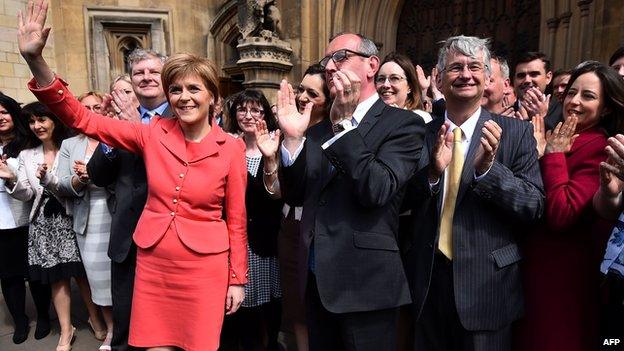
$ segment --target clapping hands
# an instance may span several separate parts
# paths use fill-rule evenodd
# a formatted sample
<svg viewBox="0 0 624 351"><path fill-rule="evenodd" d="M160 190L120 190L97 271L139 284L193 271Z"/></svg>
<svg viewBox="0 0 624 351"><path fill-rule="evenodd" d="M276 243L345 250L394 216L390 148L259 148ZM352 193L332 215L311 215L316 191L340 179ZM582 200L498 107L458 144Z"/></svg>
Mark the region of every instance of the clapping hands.
<svg viewBox="0 0 624 351"><path fill-rule="evenodd" d="M579 136L575 134L578 117L573 116L567 118L563 123L559 122L555 128L551 131L546 132L546 144L544 152L546 154L557 152L562 152L566 153L569 152L575 139Z"/></svg>
<svg viewBox="0 0 624 351"><path fill-rule="evenodd" d="M3 155L1 159L0 160L0 178L5 180L8 181L15 181L16 177L15 175L9 166L7 161L8 157L7 155Z"/></svg>
<svg viewBox="0 0 624 351"><path fill-rule="evenodd" d="M88 174L86 165L84 161L78 160L74 160L73 170L81 183L85 184L89 182L90 178Z"/></svg>

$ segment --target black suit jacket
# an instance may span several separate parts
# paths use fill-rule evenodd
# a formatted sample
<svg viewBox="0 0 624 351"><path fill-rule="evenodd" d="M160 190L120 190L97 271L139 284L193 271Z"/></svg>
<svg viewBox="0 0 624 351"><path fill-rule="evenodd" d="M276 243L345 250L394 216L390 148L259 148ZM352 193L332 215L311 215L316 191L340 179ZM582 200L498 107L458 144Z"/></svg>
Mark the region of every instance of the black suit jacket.
<svg viewBox="0 0 624 351"><path fill-rule="evenodd" d="M491 114L482 108L463 168L453 221L453 276L455 299L458 314L463 326L468 330L497 330L519 318L523 311L523 302L519 263L521 256L517 243L517 237L526 231L527 225L537 220L543 212L544 202L543 188L531 124L511 118ZM414 303L415 315L419 316L425 301L430 283L434 254L437 248L444 179L440 180L439 192L432 191L427 176L431 151L438 131L445 119L441 118L428 123L420 169L409 184L406 201L411 204L414 217L413 232L404 257ZM481 130L485 121L492 119L503 129L500 144L493 166L478 182L474 177L474 159L480 144Z"/></svg>
<svg viewBox="0 0 624 351"><path fill-rule="evenodd" d="M304 147L293 166L281 168L283 190L289 204L304 206L301 224L302 258L299 262L300 291L305 291L308 263L309 245L314 244L315 274L320 298L325 308L334 313L369 311L399 306L410 302L407 280L402 267L397 242L399 208L404 192L404 187L415 169L420 155L424 130L424 122L412 112L387 106L379 99L368 111L357 128L346 133L323 151L321 145L333 137L330 120L325 120L308 130Z"/></svg>
<svg viewBox="0 0 624 351"><path fill-rule="evenodd" d="M98 147L87 164L87 170L91 180L95 185L103 187L114 184L115 201L112 209L111 234L108 251L108 255L113 261L120 263L125 260L133 245L132 236L147 199L147 180L145 166L142 157L117 148L115 157L111 159ZM172 117L172 112L169 107L163 113L162 117Z"/></svg>

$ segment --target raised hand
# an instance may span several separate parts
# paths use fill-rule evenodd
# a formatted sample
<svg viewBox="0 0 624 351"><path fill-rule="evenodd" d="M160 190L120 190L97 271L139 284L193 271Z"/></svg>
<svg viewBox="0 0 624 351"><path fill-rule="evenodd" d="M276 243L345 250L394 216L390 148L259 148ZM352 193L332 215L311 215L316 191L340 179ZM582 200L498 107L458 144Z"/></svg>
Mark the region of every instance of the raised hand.
<svg viewBox="0 0 624 351"><path fill-rule="evenodd" d="M429 170L429 181L433 183L437 182L446 168L447 168L451 161L452 156L453 138L453 134L448 132L450 125L447 121L440 128L436 138L436 142L432 151L431 157L432 161L432 166Z"/></svg>
<svg viewBox="0 0 624 351"><path fill-rule="evenodd" d="M546 96L537 88L533 87L526 91L524 95L522 103L527 110L529 117L539 114L545 116L547 113L550 101L550 95Z"/></svg>
<svg viewBox="0 0 624 351"><path fill-rule="evenodd" d="M18 45L20 53L27 60L37 58L42 56L42 52L50 32L51 28L44 28L47 16L48 5L46 1L42 0L29 1L27 9L26 18L24 18L24 14L20 11L18 13Z"/></svg>
<svg viewBox="0 0 624 351"><path fill-rule="evenodd" d="M430 79L431 83L430 88L431 86L431 90L433 101L436 101L442 98L444 98L444 96L440 91L438 87L438 75L439 73L436 65L432 69Z"/></svg>
<svg viewBox="0 0 624 351"><path fill-rule="evenodd" d="M54 73L47 64L42 56L42 52L50 32L51 28L45 28L48 6L47 2L43 0L31 1L28 4L28 9L25 17L22 11L18 12L18 43L19 51L26 61L37 83L41 87L45 87L51 84L55 78Z"/></svg>
<svg viewBox="0 0 624 351"><path fill-rule="evenodd" d="M557 152L562 152L566 153L570 151L572 145L578 134L575 134L578 117L572 116L574 117L568 117L563 123L559 122L553 131L546 132L546 141L545 154Z"/></svg>
<svg viewBox="0 0 624 351"><path fill-rule="evenodd" d="M546 135L543 116L539 115L535 115L531 121L533 127L533 131L534 137L536 141L536 147L538 154L538 158L540 158L544 155L546 144Z"/></svg>
<svg viewBox="0 0 624 351"><path fill-rule="evenodd" d="M499 146L502 135L502 128L497 123L492 120L489 120L484 123L482 130L482 135L480 139L480 145L475 157L474 167L477 175L482 175L490 169L495 159L496 153Z"/></svg>
<svg viewBox="0 0 624 351"><path fill-rule="evenodd" d="M418 83L422 92L422 95L425 96L430 86L432 81L430 76L427 77L424 72L424 71L420 65L415 66Z"/></svg>
<svg viewBox="0 0 624 351"><path fill-rule="evenodd" d="M600 172L600 188L607 196L611 197L615 197L619 195L624 189L624 181L618 176L621 176L620 169L614 160L609 157L606 162L601 162L599 170Z"/></svg>
<svg viewBox="0 0 624 351"><path fill-rule="evenodd" d="M608 156L608 162L605 163L604 167L608 170L615 176L624 182L624 135L618 134L613 137L610 137L607 142L608 144L605 149Z"/></svg>
<svg viewBox="0 0 624 351"><path fill-rule="evenodd" d="M520 103L519 105L519 109L514 114L514 118L522 120L529 120L530 118L529 114L523 103Z"/></svg>
<svg viewBox="0 0 624 351"><path fill-rule="evenodd" d="M265 158L276 158L279 146L280 136L280 130L278 129L273 132L269 132L267 126L266 121L262 120L258 120L256 123L255 138L256 136L256 143L260 151Z"/></svg>
<svg viewBox="0 0 624 351"><path fill-rule="evenodd" d="M141 122L141 118L138 110L138 106L136 106L130 96L122 89L116 89L111 92L112 100L111 105L116 115L119 119L124 120L135 122Z"/></svg>
<svg viewBox="0 0 624 351"><path fill-rule="evenodd" d="M309 102L305 107L303 113L299 113L297 106L293 89L291 85L284 79L280 84L280 89L277 95L277 112L278 122L281 130L284 134L284 145L289 151L294 152L298 147L302 141L309 123L313 103Z"/></svg>
<svg viewBox="0 0 624 351"><path fill-rule="evenodd" d="M358 76L354 72L347 70L339 70L334 73L332 79L336 91L336 95L332 104L330 112L330 119L334 124L346 119L351 118L358 104L361 91L361 82Z"/></svg>

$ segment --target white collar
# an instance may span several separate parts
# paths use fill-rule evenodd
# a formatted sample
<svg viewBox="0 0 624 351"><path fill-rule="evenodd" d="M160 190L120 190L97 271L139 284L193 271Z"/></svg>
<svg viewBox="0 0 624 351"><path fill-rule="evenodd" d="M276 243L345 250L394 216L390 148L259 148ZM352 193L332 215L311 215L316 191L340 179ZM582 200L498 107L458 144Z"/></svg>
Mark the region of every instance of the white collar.
<svg viewBox="0 0 624 351"><path fill-rule="evenodd" d="M462 131L465 138L464 140L471 140L481 112L482 107L480 107L463 123L459 127ZM450 129L446 132L451 132L458 126L453 123L448 117L448 112L445 112L445 121L450 123Z"/></svg>
<svg viewBox="0 0 624 351"><path fill-rule="evenodd" d="M379 94L375 93L374 94L358 104L352 116L356 121L358 125L360 124L363 118L368 111L379 98Z"/></svg>

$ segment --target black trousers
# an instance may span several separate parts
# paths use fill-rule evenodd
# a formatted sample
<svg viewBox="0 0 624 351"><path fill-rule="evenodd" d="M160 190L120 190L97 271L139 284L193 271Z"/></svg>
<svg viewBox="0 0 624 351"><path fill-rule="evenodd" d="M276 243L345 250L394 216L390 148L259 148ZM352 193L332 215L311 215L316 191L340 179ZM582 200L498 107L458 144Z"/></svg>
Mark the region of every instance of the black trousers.
<svg viewBox="0 0 624 351"><path fill-rule="evenodd" d="M129 330L133 291L136 263L136 246L132 245L127 257L123 262L119 263L112 261L111 272L111 277L113 324L113 336L111 346L113 351L120 351L133 350L134 348L128 345Z"/></svg>
<svg viewBox="0 0 624 351"><path fill-rule="evenodd" d="M235 313L225 317L221 335L219 351L279 351L278 336L280 330L281 314L281 299L272 299L271 301L262 305L253 307L242 307Z"/></svg>
<svg viewBox="0 0 624 351"><path fill-rule="evenodd" d="M414 350L421 351L502 351L511 350L511 325L496 331L468 331L463 327L459 318L455 303L452 262L439 252L435 254L432 276L429 291L419 320L415 321L414 336Z"/></svg>
<svg viewBox="0 0 624 351"><path fill-rule="evenodd" d="M330 351L335 350L362 351L397 350L397 338L398 308L394 308L371 311L347 313L333 313L324 308L320 299L314 273L309 272L306 293L306 309L309 334L309 351Z"/></svg>
<svg viewBox="0 0 624 351"><path fill-rule="evenodd" d="M16 276L18 277L4 278L0 279L0 284L6 305L15 323L15 330L19 332L25 331L29 323L29 319L25 312L25 295L26 293L24 277ZM41 283L33 280L29 285L31 293L37 312L37 323L49 323L49 310L51 299L51 290L50 285Z"/></svg>

